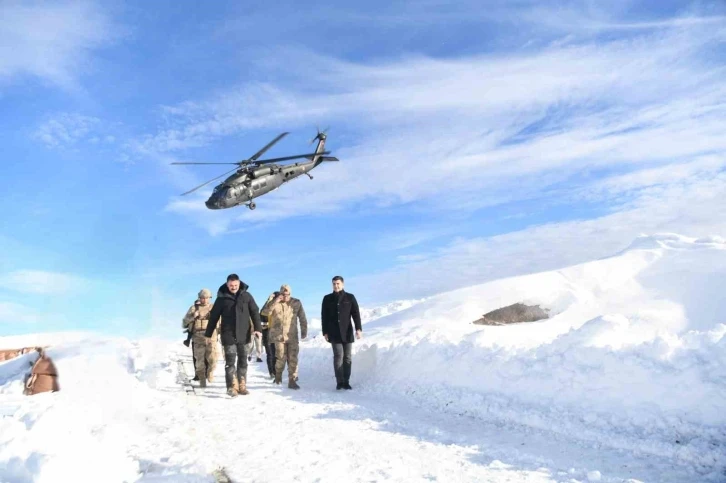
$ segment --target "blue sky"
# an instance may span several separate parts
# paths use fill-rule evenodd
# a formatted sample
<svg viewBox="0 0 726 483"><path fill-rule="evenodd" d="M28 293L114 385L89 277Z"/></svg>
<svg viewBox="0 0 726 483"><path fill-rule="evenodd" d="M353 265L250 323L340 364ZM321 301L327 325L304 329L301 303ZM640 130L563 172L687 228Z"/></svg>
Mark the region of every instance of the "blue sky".
<svg viewBox="0 0 726 483"><path fill-rule="evenodd" d="M315 317L333 274L345 275L348 289L367 305L425 296L501 277L555 268L608 255L627 246L639 233L676 232L691 236L725 235L726 156L726 8L722 2L530 2L371 2L343 7L336 2L277 2L273 5L215 2L213 8L193 2L3 2L0 7L0 131L2 162L0 254L0 334L87 329L119 334L174 333L182 315L201 287L217 288L229 272L238 273L258 300L286 282ZM255 212L243 208L211 212L203 204L212 187L182 198L179 194L225 170L218 166L170 167L171 161L234 161L248 157L283 130L292 133L267 153L271 156L306 152L317 127L330 126L328 147L341 159L261 199Z"/></svg>

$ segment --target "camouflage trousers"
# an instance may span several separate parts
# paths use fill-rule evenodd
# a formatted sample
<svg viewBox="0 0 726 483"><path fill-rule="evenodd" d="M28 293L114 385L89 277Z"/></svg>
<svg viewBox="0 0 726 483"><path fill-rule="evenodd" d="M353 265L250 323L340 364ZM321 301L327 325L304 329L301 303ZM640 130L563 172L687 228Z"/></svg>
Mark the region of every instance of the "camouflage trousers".
<svg viewBox="0 0 726 483"><path fill-rule="evenodd" d="M290 341L286 343L282 342L275 342L275 355L276 361L275 366L276 374L281 378L287 361L288 369L288 374L290 379L298 380L298 368L299 342L295 341Z"/></svg>
<svg viewBox="0 0 726 483"><path fill-rule="evenodd" d="M193 335L193 352L196 364L195 369L196 376L202 379L208 379L213 378L213 373L216 366L217 360L216 340L204 338L204 331L199 331Z"/></svg>
<svg viewBox="0 0 726 483"><path fill-rule="evenodd" d="M250 343L246 345L246 349L247 355L252 357L261 358L262 354L262 337L254 334L253 333L252 338Z"/></svg>

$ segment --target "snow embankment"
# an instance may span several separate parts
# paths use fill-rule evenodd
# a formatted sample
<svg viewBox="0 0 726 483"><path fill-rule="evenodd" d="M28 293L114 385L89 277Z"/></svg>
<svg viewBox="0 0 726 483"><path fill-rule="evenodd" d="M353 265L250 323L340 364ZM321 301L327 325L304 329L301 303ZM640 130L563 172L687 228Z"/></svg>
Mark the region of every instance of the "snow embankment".
<svg viewBox="0 0 726 483"><path fill-rule="evenodd" d="M156 387L169 387L175 384L176 368L169 358L168 344L161 341L147 340L135 343L124 339L99 337L86 334L38 334L29 336L0 338L0 347L9 348L18 345L52 345L47 351L59 370L60 392L39 394L31 397L22 395L24 376L38 355L31 353L0 364L0 481L25 482L88 481L137 481L148 470L146 462L137 455L153 454L145 445L153 445L159 434L187 431L178 424L188 418L181 405L169 404L173 395L157 391ZM174 454L172 450L167 469L155 474L176 474L167 481L213 481L207 468L191 468L187 461L182 468L174 468Z"/></svg>
<svg viewBox="0 0 726 483"><path fill-rule="evenodd" d="M389 400L404 413L409 404L471 418L472 426L483 420L506 431L510 428L541 430L555 442L577 440L588 446L621 449L646 461L651 454L676 463L693 476L686 481L723 481L726 467L726 363L726 242L719 238L695 240L671 234L641 238L617 256L555 271L507 279L440 294L378 319L368 318L362 339L355 344L351 397ZM176 365L180 342L132 341L80 334L62 335L42 334L0 339L0 349L45 344L59 371L61 392L22 397L23 376L31 366L32 354L0 364L0 481L26 482L63 481L99 481L99 475L112 475L114 481L211 481L212 468L188 423L190 406L204 413L202 398L181 404ZM330 346L313 333L301 346L300 393L317 401L316 389L330 381L330 393L335 394ZM485 312L520 301L549 308L552 318L537 322L496 327L471 324ZM368 314L381 314L406 305L400 304ZM589 480L598 481L601 474L593 470Z"/></svg>
<svg viewBox="0 0 726 483"><path fill-rule="evenodd" d="M354 379L365 390L399 394L422 405L490 421L534 427L595 444L668 457L692 468L699 478L721 481L726 463L726 357L726 243L722 238L693 239L671 234L638 238L629 249L615 256L559 270L496 281L435 296L415 306L366 324L364 339L355 344ZM539 322L493 327L472 325L472 321L491 310L517 302L540 305L551 309L551 318ZM325 342L316 339L302 357L303 371L329 370L330 358Z"/></svg>

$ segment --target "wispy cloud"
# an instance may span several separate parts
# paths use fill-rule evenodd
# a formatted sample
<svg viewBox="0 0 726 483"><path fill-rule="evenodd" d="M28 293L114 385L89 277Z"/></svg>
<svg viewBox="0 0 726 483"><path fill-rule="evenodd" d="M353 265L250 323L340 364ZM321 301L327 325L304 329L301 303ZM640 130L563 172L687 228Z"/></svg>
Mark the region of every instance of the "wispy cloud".
<svg viewBox="0 0 726 483"><path fill-rule="evenodd" d="M76 88L78 76L90 68L91 55L94 50L107 44L118 34L108 14L102 10L98 3L87 1L65 1L49 3L11 1L0 2L0 40L0 80L10 81L23 76L31 76L67 88Z"/></svg>
<svg viewBox="0 0 726 483"><path fill-rule="evenodd" d="M70 274L51 272L36 270L20 270L0 275L0 287L12 291L29 294L60 295L73 292L81 293L87 289L90 282L82 277Z"/></svg>
<svg viewBox="0 0 726 483"><path fill-rule="evenodd" d="M40 315L30 308L19 304L7 302L0 302L0 325L35 324L41 321Z"/></svg>
<svg viewBox="0 0 726 483"><path fill-rule="evenodd" d="M421 259L399 259L400 263L388 270L360 277L352 277L349 284L367 301L384 301L399 298L420 297L500 278L554 269L611 255L624 248L638 235L662 232L674 232L696 237L723 236L726 225L726 212L718 209L726 195L726 170L682 179L674 176L656 186L644 187L635 197L616 209L614 213L588 220L581 220L562 223L550 223L498 236L467 239L460 238Z"/></svg>
<svg viewBox="0 0 726 483"><path fill-rule="evenodd" d="M379 250L388 251L392 251L408 249L439 238L447 236L456 231L456 226L423 226L412 228L404 228L397 230L388 230L388 233L376 239L375 245Z"/></svg>
<svg viewBox="0 0 726 483"><path fill-rule="evenodd" d="M696 157L691 161L683 163L674 163L648 169L644 169L620 175L609 176L601 181L594 182L576 191L570 193L572 199L599 200L606 199L615 200L620 199L624 196L637 197L642 191L671 186L677 183L693 183L705 179L710 179L726 168L726 157L719 155L707 155Z"/></svg>
<svg viewBox="0 0 726 483"><path fill-rule="evenodd" d="M70 148L80 143L100 145L98 146L115 144L116 140L115 136L109 133L109 127L98 118L74 113L60 113L52 116L48 116L32 134L33 138L41 142L50 148Z"/></svg>
<svg viewBox="0 0 726 483"><path fill-rule="evenodd" d="M265 257L261 257L257 255L244 255L240 256L201 256L197 258L185 259L172 259L162 260L150 263L144 275L146 278L173 277L218 273L227 273L236 271L240 271L247 268L261 266L270 263ZM279 258L275 261L280 261Z"/></svg>
<svg viewBox="0 0 726 483"><path fill-rule="evenodd" d="M611 171L616 176L691 162L695 157L726 153L726 68L713 60L726 36L726 18L689 16L662 20L625 37L585 38L519 51L443 59L414 56L382 62L353 63L301 51L277 52L275 56L284 73L268 65L269 72L289 81L279 84L251 83L162 109L168 127L138 139L131 145L139 152L166 155L200 147L223 138L258 128L290 128L331 123L356 136L356 144L338 147L333 132L329 143L343 162L318 169L314 183L295 182L261 200L256 211L234 210L200 221L203 203L174 200L166 209L187 215L213 234L247 225L303 215L323 214L350 208L382 209L403 204L444 214L453 207L462 212L537 197L566 182L576 190L597 179L580 179L590 171ZM604 15L601 25L617 25L616 17Z"/></svg>

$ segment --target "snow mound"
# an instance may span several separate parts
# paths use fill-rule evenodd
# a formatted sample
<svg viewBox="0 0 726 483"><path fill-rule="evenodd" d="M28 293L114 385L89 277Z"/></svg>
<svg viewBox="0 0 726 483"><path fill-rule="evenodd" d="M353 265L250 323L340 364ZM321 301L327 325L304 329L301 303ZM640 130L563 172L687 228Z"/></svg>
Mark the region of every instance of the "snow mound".
<svg viewBox="0 0 726 483"><path fill-rule="evenodd" d="M701 480L721 481L726 463L726 304L726 241L719 237L694 239L670 233L638 237L627 250L608 258L553 271L505 279L440 294L404 310L366 324L365 339L356 344L355 371L370 390L400 393L422 405L504 424L525 425L616 448L667 457L693 468ZM550 320L494 327L471 324L483 313L518 302L550 308Z"/></svg>
<svg viewBox="0 0 726 483"><path fill-rule="evenodd" d="M51 345L47 352L58 368L61 391L56 393L44 393L30 397L22 395L23 379L37 357L33 352L0 364L0 450L0 481L25 482L88 481L138 481L148 470L148 463L136 455L151 454L147 447L129 448L129 442L146 440L152 446L159 431L175 431L173 422L186 419L187 415L178 413L177 407L168 403L169 399L154 389L158 386L175 385L176 369L167 354L167 343L151 340L137 342L76 333L72 334L38 334L29 336L0 338L0 346L12 346L18 342ZM213 481L209 479L185 479L199 470L197 466L187 464L179 470L170 470L165 474L176 474L169 481ZM205 468L201 474L209 474Z"/></svg>

